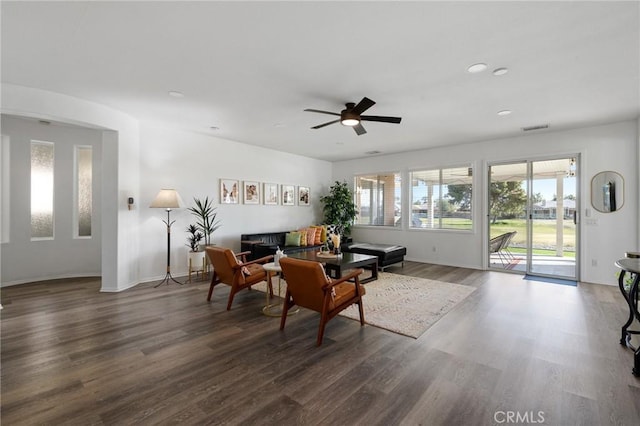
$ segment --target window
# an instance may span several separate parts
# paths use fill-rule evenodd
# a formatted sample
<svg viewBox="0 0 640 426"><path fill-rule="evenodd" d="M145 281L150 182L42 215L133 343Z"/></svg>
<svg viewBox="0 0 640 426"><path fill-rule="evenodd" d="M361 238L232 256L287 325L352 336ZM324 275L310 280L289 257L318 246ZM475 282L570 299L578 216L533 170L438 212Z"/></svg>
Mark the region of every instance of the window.
<svg viewBox="0 0 640 426"><path fill-rule="evenodd" d="M92 146L75 146L75 208L74 213L76 218L75 223L77 237L91 237L92 233L91 221L92 217Z"/></svg>
<svg viewBox="0 0 640 426"><path fill-rule="evenodd" d="M364 175L355 177L355 203L359 212L356 217L355 224L362 225L389 226L394 226L398 223L401 216L401 207L402 181L400 173L389 173L385 174Z"/></svg>
<svg viewBox="0 0 640 426"><path fill-rule="evenodd" d="M33 141L31 143L31 234L32 240L45 239L52 239L54 236L53 204L54 194L54 143Z"/></svg>
<svg viewBox="0 0 640 426"><path fill-rule="evenodd" d="M411 188L411 213L410 228L455 229L472 230L472 167L467 167L453 168L410 172Z"/></svg>

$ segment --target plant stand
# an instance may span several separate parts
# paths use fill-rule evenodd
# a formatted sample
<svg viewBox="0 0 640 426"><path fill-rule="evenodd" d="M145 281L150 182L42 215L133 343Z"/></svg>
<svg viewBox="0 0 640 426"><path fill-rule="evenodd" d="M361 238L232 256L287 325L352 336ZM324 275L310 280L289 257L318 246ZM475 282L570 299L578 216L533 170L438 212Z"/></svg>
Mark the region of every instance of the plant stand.
<svg viewBox="0 0 640 426"><path fill-rule="evenodd" d="M208 276L208 272L206 262L206 254L203 250L202 252L188 252L188 283L192 282L192 273L195 272L197 279L198 273L202 273L202 277L201 280L203 280L206 273Z"/></svg>

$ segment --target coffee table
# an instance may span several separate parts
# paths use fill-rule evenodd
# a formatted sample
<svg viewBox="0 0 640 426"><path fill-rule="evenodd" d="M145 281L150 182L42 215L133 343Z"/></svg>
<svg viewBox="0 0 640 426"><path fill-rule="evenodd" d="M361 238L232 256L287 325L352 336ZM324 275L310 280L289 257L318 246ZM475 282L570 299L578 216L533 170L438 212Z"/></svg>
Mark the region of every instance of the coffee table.
<svg viewBox="0 0 640 426"><path fill-rule="evenodd" d="M378 276L378 260L377 256L366 255L355 253L343 253L336 257L324 257L327 255L321 255L315 251L304 251L302 252L292 253L288 255L289 257L306 260L315 261L323 264L326 272L329 277L335 279L342 277L343 271L350 269L358 268L362 267L371 271L371 276L359 281L363 284L372 281L377 280Z"/></svg>

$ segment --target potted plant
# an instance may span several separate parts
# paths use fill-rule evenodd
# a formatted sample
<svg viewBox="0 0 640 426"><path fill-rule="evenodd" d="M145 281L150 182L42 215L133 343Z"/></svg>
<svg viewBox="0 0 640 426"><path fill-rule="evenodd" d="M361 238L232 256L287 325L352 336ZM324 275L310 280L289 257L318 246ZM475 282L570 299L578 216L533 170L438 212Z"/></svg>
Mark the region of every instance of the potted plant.
<svg viewBox="0 0 640 426"><path fill-rule="evenodd" d="M217 214L211 200L207 197L203 200L194 197L195 206L187 208L191 213L198 218L196 225L203 235L205 245L211 245L211 236L220 226L220 220L216 221Z"/></svg>
<svg viewBox="0 0 640 426"><path fill-rule="evenodd" d="M336 181L334 185L330 187L329 194L321 197L320 201L324 204L323 209L325 223L336 225L338 233L343 236L350 234L351 227L357 214L357 210L354 201L353 193L348 186L346 182L342 182Z"/></svg>
<svg viewBox="0 0 640 426"><path fill-rule="evenodd" d="M188 244L185 244L191 249L190 252L199 252L199 245L202 240L204 236L198 229L195 224L190 224L185 231L189 234L187 238Z"/></svg>
<svg viewBox="0 0 640 426"><path fill-rule="evenodd" d="M188 236L187 238L188 244L186 244L190 249L187 255L189 280L191 282L191 272L204 271L205 265L205 252L200 250L200 242L203 240L204 236L198 229L197 225L191 224L186 229Z"/></svg>

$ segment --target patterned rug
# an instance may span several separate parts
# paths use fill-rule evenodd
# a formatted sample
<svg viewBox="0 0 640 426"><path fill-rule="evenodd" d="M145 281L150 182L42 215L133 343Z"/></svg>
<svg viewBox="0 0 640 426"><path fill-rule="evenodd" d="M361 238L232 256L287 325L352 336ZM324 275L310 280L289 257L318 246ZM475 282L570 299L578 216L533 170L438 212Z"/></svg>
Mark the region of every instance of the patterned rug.
<svg viewBox="0 0 640 426"><path fill-rule="evenodd" d="M378 280L365 284L366 293L363 298L365 319L367 324L410 337L417 338L475 290L474 287L389 273L380 272ZM353 305L344 311L340 315L359 321L357 306ZM264 292L267 285L263 282L252 287ZM274 294L278 293L278 278L273 279ZM281 283L281 293L284 297L286 290L286 283L283 279Z"/></svg>

